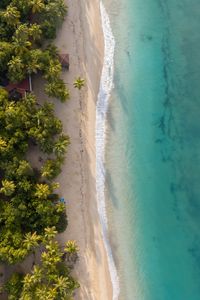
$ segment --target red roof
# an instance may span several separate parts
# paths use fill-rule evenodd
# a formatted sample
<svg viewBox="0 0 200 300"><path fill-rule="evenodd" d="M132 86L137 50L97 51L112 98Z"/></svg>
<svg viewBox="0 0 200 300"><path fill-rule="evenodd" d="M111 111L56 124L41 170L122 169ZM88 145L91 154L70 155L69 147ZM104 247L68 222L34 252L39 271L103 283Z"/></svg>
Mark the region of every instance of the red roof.
<svg viewBox="0 0 200 300"><path fill-rule="evenodd" d="M28 77L26 80L25 78L22 82L18 83L9 83L5 88L8 92L13 90L14 89L28 91L30 91L30 86Z"/></svg>
<svg viewBox="0 0 200 300"><path fill-rule="evenodd" d="M62 66L69 67L69 54L59 54L59 60Z"/></svg>

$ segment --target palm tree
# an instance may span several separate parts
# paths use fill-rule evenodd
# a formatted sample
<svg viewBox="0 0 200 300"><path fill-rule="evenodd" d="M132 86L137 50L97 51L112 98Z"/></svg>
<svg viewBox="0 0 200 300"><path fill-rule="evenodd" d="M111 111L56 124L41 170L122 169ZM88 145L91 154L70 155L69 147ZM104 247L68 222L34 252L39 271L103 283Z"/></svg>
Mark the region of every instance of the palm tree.
<svg viewBox="0 0 200 300"><path fill-rule="evenodd" d="M70 142L69 137L67 137L63 135L61 135L56 143L55 142L54 148L54 152L58 157L62 157L65 154L67 146L68 146Z"/></svg>
<svg viewBox="0 0 200 300"><path fill-rule="evenodd" d="M13 41L12 45L13 45L15 52L18 55L22 55L27 52L27 49L30 48L31 44L31 42L29 40L29 29L27 25L25 24L20 24L17 29L14 36L13 37Z"/></svg>
<svg viewBox="0 0 200 300"><path fill-rule="evenodd" d="M32 185L30 181L25 179L21 180L18 184L18 188L19 186L23 191L28 192L29 190L29 193L32 189Z"/></svg>
<svg viewBox="0 0 200 300"><path fill-rule="evenodd" d="M67 277L62 276L58 276L56 279L56 283L55 281L54 286L59 293L60 297L62 294L62 296L66 296L67 294L67 290L70 286L69 278Z"/></svg>
<svg viewBox="0 0 200 300"><path fill-rule="evenodd" d="M78 253L79 249L76 243L77 242L73 240L69 240L66 244L64 250L67 255L67 260L69 264L69 267L73 267L73 266L76 262L78 258Z"/></svg>
<svg viewBox="0 0 200 300"><path fill-rule="evenodd" d="M26 291L28 291L32 285L33 283L33 279L35 278L32 278L31 274L26 274L26 275L23 280L23 285L24 283L23 289Z"/></svg>
<svg viewBox="0 0 200 300"><path fill-rule="evenodd" d="M7 63L11 57L13 51L13 47L12 43L7 42L3 41L0 41L0 66L3 71L7 66L6 67L5 63L7 64Z"/></svg>
<svg viewBox="0 0 200 300"><path fill-rule="evenodd" d="M60 156L59 158L55 159L48 159L42 167L41 170L41 176L44 177L45 177L50 180L54 178L59 175L59 174L61 170L61 166L63 161L62 160Z"/></svg>
<svg viewBox="0 0 200 300"><path fill-rule="evenodd" d="M58 294L57 290L55 288L49 287L47 293L46 294L46 298L44 299L49 300L55 300L59 298L57 298ZM59 299L61 300L60 297Z"/></svg>
<svg viewBox="0 0 200 300"><path fill-rule="evenodd" d="M18 7L16 7L11 4L9 5L8 5L6 10L1 13L2 16L5 20L8 25L12 25L16 26L19 22L20 18L20 13L17 8Z"/></svg>
<svg viewBox="0 0 200 300"><path fill-rule="evenodd" d="M10 60L8 64L9 68L13 73L20 72L21 72L24 67L24 65L21 58L18 56L14 57L13 55L12 60Z"/></svg>
<svg viewBox="0 0 200 300"><path fill-rule="evenodd" d="M43 267L46 269L47 273L48 276L49 274L49 278L47 275L47 280L51 281L52 275L52 271L53 273L56 271L58 263L60 263L62 259L62 253L58 245L58 243L59 242L50 240L47 244L46 246L46 250L48 251L42 253L41 258Z"/></svg>
<svg viewBox="0 0 200 300"><path fill-rule="evenodd" d="M33 249L32 254L33 252L33 259L35 263L35 255L36 255L35 251L35 247L37 247L38 246L41 239L41 236L37 235L37 233L36 232L32 233L30 232L25 235L25 240L24 238L23 244L26 250L29 251L32 249Z"/></svg>
<svg viewBox="0 0 200 300"><path fill-rule="evenodd" d="M44 111L41 109L39 109L35 115L37 120L37 122L38 128L41 124L41 122L44 118Z"/></svg>
<svg viewBox="0 0 200 300"><path fill-rule="evenodd" d="M41 175L42 177L46 177L48 179L52 179L54 176L54 161L52 160L47 160L44 164L41 169Z"/></svg>
<svg viewBox="0 0 200 300"><path fill-rule="evenodd" d="M19 165L16 171L16 175L18 175L21 181L21 176L27 176L33 174L33 170L29 162L25 160L20 160L19 163Z"/></svg>
<svg viewBox="0 0 200 300"><path fill-rule="evenodd" d="M40 299L46 300L47 290L47 286L46 288L45 284L41 284L37 286L35 290L35 299L39 300Z"/></svg>
<svg viewBox="0 0 200 300"><path fill-rule="evenodd" d="M12 57L12 58L8 63L8 71L9 79L13 82L18 82L24 79L25 73L24 74L25 67L23 63L21 58L18 56L14 57Z"/></svg>
<svg viewBox="0 0 200 300"><path fill-rule="evenodd" d="M48 53L50 53L52 59L58 59L59 55L59 53L58 49L55 45L51 44L47 46L46 51Z"/></svg>
<svg viewBox="0 0 200 300"><path fill-rule="evenodd" d="M84 88L85 83L85 80L80 77L76 78L73 84L75 88L79 89L80 91L83 86Z"/></svg>
<svg viewBox="0 0 200 300"><path fill-rule="evenodd" d="M1 136L0 139L0 151L2 154L6 152L7 144L7 143Z"/></svg>
<svg viewBox="0 0 200 300"><path fill-rule="evenodd" d="M37 265L35 266L34 267L32 275L32 282L35 283L40 283L42 280L42 274L43 276L42 271L42 269L38 266Z"/></svg>
<svg viewBox="0 0 200 300"><path fill-rule="evenodd" d="M26 274L24 278L18 278L21 280L20 282L15 280L15 283L11 278L6 285L12 285L12 291L17 289L17 284L21 283L19 291L17 296L12 299L27 300L42 300L57 300L55 299L63 300L68 299L72 300L74 290L80 286L69 274L69 270L66 266L61 260L63 253L60 249L58 243L51 240L49 240L45 247L46 248L41 257L41 261L40 265L35 265L31 273L32 274ZM11 290L7 290L8 296L12 296Z"/></svg>
<svg viewBox="0 0 200 300"><path fill-rule="evenodd" d="M41 26L37 24L32 24L29 28L29 35L31 36L34 41L39 40L40 40L42 33Z"/></svg>
<svg viewBox="0 0 200 300"><path fill-rule="evenodd" d="M50 27L54 30L58 26L59 26L64 19L65 16L67 11L67 8L63 0L55 0L53 1L48 1L48 3L46 4L41 16L43 20L46 20L48 24L46 30L49 31Z"/></svg>
<svg viewBox="0 0 200 300"><path fill-rule="evenodd" d="M49 241L48 242L53 239L54 239L57 233L56 228L54 225L53 227L51 227L45 228L45 233L44 238L45 236L45 241Z"/></svg>
<svg viewBox="0 0 200 300"><path fill-rule="evenodd" d="M64 251L71 254L78 253L79 249L76 243L76 241L72 240L68 240L70 241L67 241L65 246Z"/></svg>
<svg viewBox="0 0 200 300"><path fill-rule="evenodd" d="M9 295L9 299L19 299L21 292L23 284L22 282L24 275L20 273L13 273L10 278L8 282L6 283L4 288L2 289L5 290Z"/></svg>
<svg viewBox="0 0 200 300"><path fill-rule="evenodd" d="M48 184L45 184L40 183L36 184L36 187L35 196L39 198L40 199L47 199L51 192Z"/></svg>
<svg viewBox="0 0 200 300"><path fill-rule="evenodd" d="M6 180L2 180L2 189L1 187L0 192L6 195L7 196L11 196L14 192L16 187L15 186L14 182L12 181Z"/></svg>
<svg viewBox="0 0 200 300"><path fill-rule="evenodd" d="M48 96L53 97L60 99L61 102L65 102L69 97L70 96L69 91L65 86L64 82L60 79L59 78L54 81L48 82L45 88L45 92L46 92Z"/></svg>
<svg viewBox="0 0 200 300"><path fill-rule="evenodd" d="M32 9L32 13L34 14L38 12L40 12L45 8L44 1L42 0L31 0Z"/></svg>
<svg viewBox="0 0 200 300"><path fill-rule="evenodd" d="M41 237L39 235L38 236L36 232L32 233L30 232L26 234L25 237L24 242L23 242L26 249L28 250L32 249L32 248L37 246L39 241L40 241Z"/></svg>
<svg viewBox="0 0 200 300"><path fill-rule="evenodd" d="M58 79L60 75L62 70L60 62L56 59L52 60L50 60L49 64L46 69L45 76L46 79L50 82L50 81L54 81L57 77Z"/></svg>
<svg viewBox="0 0 200 300"><path fill-rule="evenodd" d="M13 39L13 43L12 43L14 51L15 54L21 56L21 58L24 54L28 53L28 48L30 48L31 44L31 42L27 40L25 41L23 41L15 37Z"/></svg>
<svg viewBox="0 0 200 300"><path fill-rule="evenodd" d="M27 73L31 75L31 74L35 74L37 73L39 68L40 68L40 67L39 63L38 65L36 61L29 61L27 64L26 68L27 72Z"/></svg>
<svg viewBox="0 0 200 300"><path fill-rule="evenodd" d="M27 58L26 69L28 74L32 74L34 73L36 74L41 68L41 62L40 64L38 55L37 50L33 49L35 50L30 50L27 54Z"/></svg>

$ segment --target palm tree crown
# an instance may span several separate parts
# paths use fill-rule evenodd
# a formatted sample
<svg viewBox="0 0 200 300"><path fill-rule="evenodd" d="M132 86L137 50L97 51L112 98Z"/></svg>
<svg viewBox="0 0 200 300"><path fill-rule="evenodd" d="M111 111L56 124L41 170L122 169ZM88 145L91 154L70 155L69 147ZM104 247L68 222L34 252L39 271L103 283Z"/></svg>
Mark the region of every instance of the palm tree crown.
<svg viewBox="0 0 200 300"><path fill-rule="evenodd" d="M75 88L79 89L80 90L83 86L84 88L85 82L85 80L80 77L79 77L77 78L76 78L73 84Z"/></svg>

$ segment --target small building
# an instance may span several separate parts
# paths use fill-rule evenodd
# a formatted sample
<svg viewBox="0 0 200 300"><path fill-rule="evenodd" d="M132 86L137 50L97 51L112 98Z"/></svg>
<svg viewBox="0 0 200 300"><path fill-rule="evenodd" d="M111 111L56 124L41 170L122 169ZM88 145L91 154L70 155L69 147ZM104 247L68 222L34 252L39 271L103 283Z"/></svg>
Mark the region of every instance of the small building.
<svg viewBox="0 0 200 300"><path fill-rule="evenodd" d="M59 60L63 69L69 70L69 64L70 66L69 61L69 54L59 54Z"/></svg>
<svg viewBox="0 0 200 300"><path fill-rule="evenodd" d="M18 100L18 99L25 98L27 93L33 92L32 91L32 87L31 76L29 76L29 77L25 79L19 83L10 83L4 87L8 92L10 98Z"/></svg>

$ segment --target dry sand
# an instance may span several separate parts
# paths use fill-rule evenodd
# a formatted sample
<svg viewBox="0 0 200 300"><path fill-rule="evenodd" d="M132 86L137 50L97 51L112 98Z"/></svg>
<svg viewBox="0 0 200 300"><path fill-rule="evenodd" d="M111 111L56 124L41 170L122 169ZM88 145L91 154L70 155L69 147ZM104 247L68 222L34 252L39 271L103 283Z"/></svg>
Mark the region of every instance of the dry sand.
<svg viewBox="0 0 200 300"><path fill-rule="evenodd" d="M55 108L56 113L63 123L65 133L69 134L71 139L71 143L63 170L59 178L61 195L64 196L67 202L67 212L69 223L66 231L58 237L62 245L69 239L73 239L77 240L80 250L80 259L75 268L74 274L78 279L81 286L76 295L76 299L93 300L112 300L112 288L108 266L107 257L103 242L97 207L96 197L95 174L95 125L96 105L103 60L103 48L104 48L99 6L99 0L67 0L68 14L62 27L58 33L57 38L55 43L61 52L69 53L70 59L70 71L63 73L63 78L70 88L71 92L71 100L65 104L58 103ZM74 78L79 75L86 79L86 87L80 92L74 89L72 85Z"/></svg>

